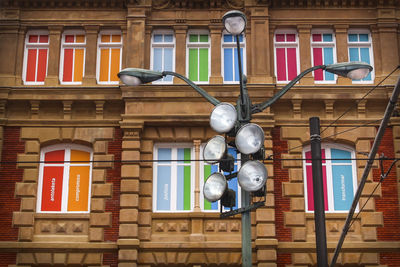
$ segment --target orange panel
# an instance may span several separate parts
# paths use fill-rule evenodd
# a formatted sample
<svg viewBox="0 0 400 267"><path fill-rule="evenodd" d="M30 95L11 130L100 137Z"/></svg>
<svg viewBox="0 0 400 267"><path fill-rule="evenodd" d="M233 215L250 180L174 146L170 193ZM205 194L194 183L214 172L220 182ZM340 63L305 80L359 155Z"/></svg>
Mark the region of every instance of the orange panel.
<svg viewBox="0 0 400 267"><path fill-rule="evenodd" d="M102 35L101 38L101 42L106 43L110 42L110 35Z"/></svg>
<svg viewBox="0 0 400 267"><path fill-rule="evenodd" d="M112 49L111 54L111 66L110 81L118 81L119 79L117 75L120 69L120 49Z"/></svg>
<svg viewBox="0 0 400 267"><path fill-rule="evenodd" d="M117 43L121 42L121 35L112 35L112 42L119 42Z"/></svg>
<svg viewBox="0 0 400 267"><path fill-rule="evenodd" d="M100 62L100 78L99 80L103 82L107 82L109 81L108 77L109 71L109 50L108 48L106 49L101 49Z"/></svg>
<svg viewBox="0 0 400 267"><path fill-rule="evenodd" d="M75 53L74 72L74 82L81 82L82 80L83 72L84 50L82 49L75 49Z"/></svg>
<svg viewBox="0 0 400 267"><path fill-rule="evenodd" d="M90 153L88 152L77 150L71 150L71 161L89 161L90 159ZM86 162L87 164L90 162ZM72 164L74 164L73 162Z"/></svg>
<svg viewBox="0 0 400 267"><path fill-rule="evenodd" d="M68 206L67 211L88 211L89 187L89 176L90 166L71 166L70 169L69 187L68 200Z"/></svg>
<svg viewBox="0 0 400 267"><path fill-rule="evenodd" d="M76 35L76 43L84 43L85 40L85 36L83 35Z"/></svg>

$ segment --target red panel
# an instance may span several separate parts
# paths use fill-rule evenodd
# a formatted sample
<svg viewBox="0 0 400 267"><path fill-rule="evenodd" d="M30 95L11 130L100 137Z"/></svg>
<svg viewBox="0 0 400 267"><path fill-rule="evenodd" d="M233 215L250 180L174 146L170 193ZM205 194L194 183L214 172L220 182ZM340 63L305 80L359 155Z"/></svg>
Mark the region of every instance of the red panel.
<svg viewBox="0 0 400 267"><path fill-rule="evenodd" d="M312 41L317 42L321 42L322 40L322 35L320 34L313 34L312 37Z"/></svg>
<svg viewBox="0 0 400 267"><path fill-rule="evenodd" d="M47 62L47 49L39 49L38 69L37 74L37 81L39 82L43 82L46 76Z"/></svg>
<svg viewBox="0 0 400 267"><path fill-rule="evenodd" d="M41 211L61 211L62 191L63 177L63 173L64 167L48 166L44 167L43 178L42 196Z"/></svg>
<svg viewBox="0 0 400 267"><path fill-rule="evenodd" d="M323 64L322 48L313 48L313 62L314 66L322 65ZM319 69L314 71L314 79L317 81L322 81L323 79L323 70L321 69Z"/></svg>
<svg viewBox="0 0 400 267"><path fill-rule="evenodd" d="M52 163L47 161L56 161L59 163L57 164L63 163L64 159L65 150L57 150L55 151L47 152L45 155L45 164L49 164Z"/></svg>
<svg viewBox="0 0 400 267"><path fill-rule="evenodd" d="M68 43L74 43L74 35L66 35L65 38L65 42Z"/></svg>
<svg viewBox="0 0 400 267"><path fill-rule="evenodd" d="M306 159L307 164L308 163L312 163L311 158L311 151L309 151L305 153L307 161Z"/></svg>
<svg viewBox="0 0 400 267"><path fill-rule="evenodd" d="M276 50L276 54L277 72L277 80L279 81L283 81L287 80L286 77L286 61L285 48L277 48Z"/></svg>
<svg viewBox="0 0 400 267"><path fill-rule="evenodd" d="M286 34L286 41L289 42L295 42L296 41L295 36L295 34Z"/></svg>
<svg viewBox="0 0 400 267"><path fill-rule="evenodd" d="M278 34L274 35L276 36L276 42L285 42L285 35L283 34Z"/></svg>
<svg viewBox="0 0 400 267"><path fill-rule="evenodd" d="M66 82L72 82L73 64L73 49L65 49L64 52L64 58L63 77L63 81Z"/></svg>
<svg viewBox="0 0 400 267"><path fill-rule="evenodd" d="M314 211L314 203L313 188L312 171L312 167L313 166L310 165L306 166L307 185L307 196L308 210L310 211Z"/></svg>
<svg viewBox="0 0 400 267"><path fill-rule="evenodd" d="M28 42L31 43L37 43L38 41L38 35L29 35L28 41L29 40Z"/></svg>
<svg viewBox="0 0 400 267"><path fill-rule="evenodd" d="M39 43L48 43L48 35L40 35L39 38Z"/></svg>
<svg viewBox="0 0 400 267"><path fill-rule="evenodd" d="M294 79L297 75L297 63L296 52L296 48L287 48L287 55L288 73L288 80L290 80Z"/></svg>
<svg viewBox="0 0 400 267"><path fill-rule="evenodd" d="M37 53L37 49L29 49L28 52L27 64L26 69L26 81L29 82L34 82L37 80L35 79L36 73L36 63Z"/></svg>

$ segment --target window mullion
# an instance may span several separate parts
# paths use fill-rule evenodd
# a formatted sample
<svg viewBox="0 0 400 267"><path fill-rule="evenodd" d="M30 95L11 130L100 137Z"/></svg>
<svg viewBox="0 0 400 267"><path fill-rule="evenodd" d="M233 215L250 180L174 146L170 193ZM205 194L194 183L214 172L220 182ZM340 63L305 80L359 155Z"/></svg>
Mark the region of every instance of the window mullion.
<svg viewBox="0 0 400 267"><path fill-rule="evenodd" d="M64 165L63 176L62 198L62 205L61 212L67 212L68 204L69 184L69 179L70 165L71 151L70 147L66 148L65 149L65 161L66 161Z"/></svg>
<svg viewBox="0 0 400 267"><path fill-rule="evenodd" d="M171 200L170 205L171 211L176 211L177 209L177 189L176 191L177 185L177 150L179 150L175 147L171 149L171 179L170 198Z"/></svg>

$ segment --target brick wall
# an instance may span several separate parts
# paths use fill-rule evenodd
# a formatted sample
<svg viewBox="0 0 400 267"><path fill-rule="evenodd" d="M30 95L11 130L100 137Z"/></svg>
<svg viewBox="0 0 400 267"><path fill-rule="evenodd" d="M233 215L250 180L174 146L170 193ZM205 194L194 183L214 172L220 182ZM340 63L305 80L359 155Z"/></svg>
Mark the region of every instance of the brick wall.
<svg viewBox="0 0 400 267"><path fill-rule="evenodd" d="M15 183L22 181L23 171L22 169L17 169L16 163L7 164L3 163L0 167L0 241L16 241L18 238L18 229L12 227L12 217L14 211L19 211L20 205L20 199L15 198L14 194L15 190ZM25 147L24 142L20 142L20 127L4 127L4 134L2 156L2 162L16 162L18 153L24 153Z"/></svg>
<svg viewBox="0 0 400 267"><path fill-rule="evenodd" d="M290 211L290 199L282 196L282 182L289 182L289 174L287 169L283 169L280 159L281 159L281 153L287 153L288 149L287 141L282 141L280 137L280 127L275 127L272 131L274 162L273 164L274 168L274 183L275 205L276 234L279 241L292 241L291 231L289 228L285 228L284 223L284 217L283 213L286 211Z"/></svg>
<svg viewBox="0 0 400 267"><path fill-rule="evenodd" d="M285 267L291 264L292 262L291 258L292 258L291 254L289 253L278 253L277 256L277 267Z"/></svg>
<svg viewBox="0 0 400 267"><path fill-rule="evenodd" d="M8 267L10 265L15 265L16 263L16 253L0 253L0 267Z"/></svg>

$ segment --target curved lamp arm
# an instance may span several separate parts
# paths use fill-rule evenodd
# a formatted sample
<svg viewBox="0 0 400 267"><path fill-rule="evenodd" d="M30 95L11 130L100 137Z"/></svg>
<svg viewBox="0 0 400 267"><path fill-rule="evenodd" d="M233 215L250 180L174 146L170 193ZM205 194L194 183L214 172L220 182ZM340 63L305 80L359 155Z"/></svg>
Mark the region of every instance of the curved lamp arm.
<svg viewBox="0 0 400 267"><path fill-rule="evenodd" d="M219 104L221 102L209 94L203 89L198 86L190 80L184 76L174 72L168 71L163 71L162 74L164 76L169 75L174 76L184 81L194 89L202 96L208 101L215 106Z"/></svg>

